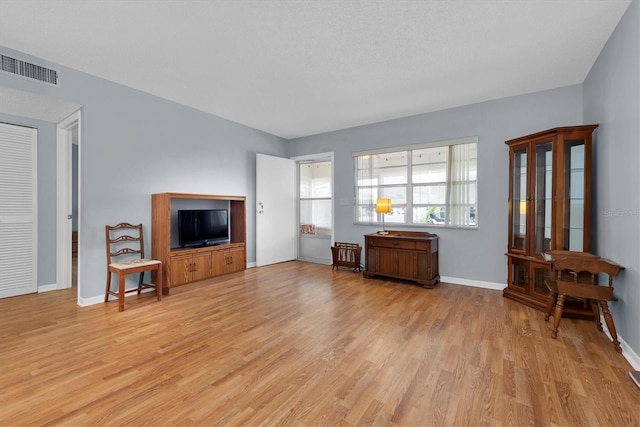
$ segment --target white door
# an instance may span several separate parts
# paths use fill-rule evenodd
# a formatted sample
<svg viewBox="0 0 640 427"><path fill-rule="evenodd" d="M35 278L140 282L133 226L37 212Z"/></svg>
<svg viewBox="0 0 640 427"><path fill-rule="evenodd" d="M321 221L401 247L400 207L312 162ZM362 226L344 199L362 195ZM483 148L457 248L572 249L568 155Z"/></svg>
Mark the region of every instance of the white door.
<svg viewBox="0 0 640 427"><path fill-rule="evenodd" d="M261 154L256 154L256 265L261 266L293 260L296 256L296 242L297 232L296 213L295 164L293 160Z"/></svg>
<svg viewBox="0 0 640 427"><path fill-rule="evenodd" d="M37 292L37 247L36 210L37 129L0 123L0 298Z"/></svg>

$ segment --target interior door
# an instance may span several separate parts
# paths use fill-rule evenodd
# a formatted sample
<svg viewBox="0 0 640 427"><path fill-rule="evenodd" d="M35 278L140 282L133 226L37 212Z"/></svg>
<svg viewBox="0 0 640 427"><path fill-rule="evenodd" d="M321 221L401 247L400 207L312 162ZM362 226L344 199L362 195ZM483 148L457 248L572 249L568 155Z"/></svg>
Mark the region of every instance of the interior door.
<svg viewBox="0 0 640 427"><path fill-rule="evenodd" d="M36 161L37 137L37 129L0 123L0 298L37 292L37 266L36 189L37 165Z"/></svg>
<svg viewBox="0 0 640 427"><path fill-rule="evenodd" d="M296 256L296 240L297 234L296 211L295 164L293 160L261 154L256 154L256 163L256 265L261 266L293 260Z"/></svg>

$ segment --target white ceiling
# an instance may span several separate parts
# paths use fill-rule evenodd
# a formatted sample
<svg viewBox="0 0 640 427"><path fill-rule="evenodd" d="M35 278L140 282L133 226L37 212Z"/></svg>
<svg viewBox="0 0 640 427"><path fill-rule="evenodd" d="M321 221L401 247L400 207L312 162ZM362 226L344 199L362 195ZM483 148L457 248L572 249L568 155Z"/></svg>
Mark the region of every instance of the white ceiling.
<svg viewBox="0 0 640 427"><path fill-rule="evenodd" d="M157 0L0 0L0 46L4 46L166 98L288 139L541 90L582 83L609 36L630 4L630 0L435 0L423 1L381 0L251 1Z"/></svg>

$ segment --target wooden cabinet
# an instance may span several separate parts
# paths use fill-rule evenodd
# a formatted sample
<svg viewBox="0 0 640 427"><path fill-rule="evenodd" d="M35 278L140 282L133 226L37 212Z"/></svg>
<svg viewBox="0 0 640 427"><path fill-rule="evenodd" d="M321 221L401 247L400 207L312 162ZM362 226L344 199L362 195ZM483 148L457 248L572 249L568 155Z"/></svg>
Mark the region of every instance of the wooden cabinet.
<svg viewBox="0 0 640 427"><path fill-rule="evenodd" d="M178 193L160 193L152 195L152 257L162 261L165 267L163 271L163 281L165 293L170 294L171 288L193 282L246 269L246 220L245 197L241 196L207 195ZM189 203L223 203L229 210L230 242L207 247L187 248L172 247L172 242L177 240L176 235L177 231L172 231L172 223L176 224L177 209L174 205Z"/></svg>
<svg viewBox="0 0 640 427"><path fill-rule="evenodd" d="M544 281L549 274L550 266L543 258L543 253L552 250L564 250L588 252L590 248L591 224L591 196L592 134L598 124L556 128L507 141L510 162L508 212L509 222L507 253L508 263L508 281L502 295L538 309L545 309L549 298Z"/></svg>
<svg viewBox="0 0 640 427"><path fill-rule="evenodd" d="M438 236L427 232L399 231L389 231L387 235L375 234L365 235L365 269L362 274L366 277L371 277L377 275L415 281L425 287L432 288L440 280L438 262Z"/></svg>

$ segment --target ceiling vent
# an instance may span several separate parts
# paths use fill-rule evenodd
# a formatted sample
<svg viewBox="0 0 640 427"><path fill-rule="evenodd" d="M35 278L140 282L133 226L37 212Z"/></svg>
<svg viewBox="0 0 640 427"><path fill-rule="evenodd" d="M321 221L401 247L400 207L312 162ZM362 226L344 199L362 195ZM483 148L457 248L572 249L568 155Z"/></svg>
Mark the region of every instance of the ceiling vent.
<svg viewBox="0 0 640 427"><path fill-rule="evenodd" d="M58 81L58 72L55 70L47 68L31 63L4 55L0 55L0 70L27 78L36 80L55 86L59 86Z"/></svg>

